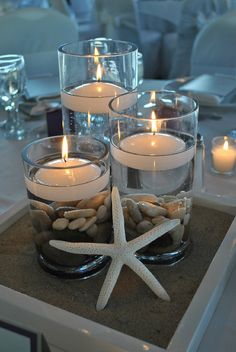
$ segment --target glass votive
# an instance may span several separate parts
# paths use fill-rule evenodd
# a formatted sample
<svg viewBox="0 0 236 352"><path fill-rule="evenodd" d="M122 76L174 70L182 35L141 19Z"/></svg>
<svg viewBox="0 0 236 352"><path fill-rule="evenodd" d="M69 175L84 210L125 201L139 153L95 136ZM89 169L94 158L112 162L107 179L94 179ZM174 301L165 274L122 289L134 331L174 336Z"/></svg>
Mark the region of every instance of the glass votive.
<svg viewBox="0 0 236 352"><path fill-rule="evenodd" d="M25 181L28 194L31 220L35 230L34 241L36 246L39 263L45 270L54 274L69 277L85 278L95 274L103 268L108 261L109 257L71 254L52 247L49 242L53 239L75 242L106 242L110 241L112 231L111 216L110 183L110 170L107 145L100 141L90 137L79 137L72 135L51 137L37 140L25 147L22 152L22 156L25 174Z"/></svg>
<svg viewBox="0 0 236 352"><path fill-rule="evenodd" d="M59 69L64 130L68 134L84 135L88 134L105 142L109 142L108 103L113 97L134 89L137 87L137 47L132 43L108 39L98 38L74 43L66 44L60 47L58 52L59 60Z"/></svg>
<svg viewBox="0 0 236 352"><path fill-rule="evenodd" d="M111 141L110 146L112 174L112 183L117 186L121 194L127 239L130 240L140 235L170 219L179 219L180 223L177 227L156 240L141 252L137 253L140 259L147 263L172 263L183 257L190 243L189 228L192 200L193 171L197 128L198 106L194 100L188 97L179 95L173 92L163 91L157 92L151 92L127 93L112 100L109 105L110 109Z"/></svg>
<svg viewBox="0 0 236 352"><path fill-rule="evenodd" d="M236 150L234 142L230 137L224 136L217 136L212 139L211 157L212 165L212 171L215 173L226 175L232 175L234 172L236 161Z"/></svg>

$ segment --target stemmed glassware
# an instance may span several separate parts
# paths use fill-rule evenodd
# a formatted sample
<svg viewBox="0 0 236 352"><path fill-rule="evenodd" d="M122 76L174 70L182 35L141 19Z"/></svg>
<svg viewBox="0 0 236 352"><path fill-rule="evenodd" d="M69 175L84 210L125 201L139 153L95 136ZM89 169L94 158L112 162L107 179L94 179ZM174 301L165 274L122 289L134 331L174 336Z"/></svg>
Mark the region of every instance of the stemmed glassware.
<svg viewBox="0 0 236 352"><path fill-rule="evenodd" d="M24 57L21 55L10 54L12 55L0 55L0 103L4 108L7 114L7 118L4 124L5 136L6 138L11 139L21 140L25 137L26 133L23 120L20 117L18 113L18 106L20 98L24 95L26 79L25 70L25 66Z"/></svg>

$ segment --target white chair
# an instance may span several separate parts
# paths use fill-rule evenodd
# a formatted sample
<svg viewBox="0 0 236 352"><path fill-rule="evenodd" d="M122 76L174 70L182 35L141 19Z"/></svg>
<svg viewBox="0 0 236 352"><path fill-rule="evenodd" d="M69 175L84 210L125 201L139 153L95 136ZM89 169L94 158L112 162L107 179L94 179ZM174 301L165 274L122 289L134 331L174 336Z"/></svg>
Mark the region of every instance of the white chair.
<svg viewBox="0 0 236 352"><path fill-rule="evenodd" d="M58 69L57 50L60 45L69 42L78 40L78 33L76 25L70 19L70 18L52 9L36 8L26 7L28 8L19 9L6 15L1 17L0 26L1 39L0 44L0 54L20 54L24 55L26 64L27 77L46 75L58 75Z"/></svg>
<svg viewBox="0 0 236 352"><path fill-rule="evenodd" d="M172 0L135 0L137 10L137 14L139 17L141 22L145 20L145 26L140 26L141 34L140 35L143 41L144 51L146 50L145 45L148 35L148 30L142 27L151 29L153 34L159 32L160 38L158 41L154 42L152 46L149 45L149 49L147 55L147 65L149 66L149 70L154 67L156 68L154 72L158 78L166 78L170 70L177 41L177 28L180 21L182 9L182 1ZM158 47L159 55L154 55L155 51Z"/></svg>
<svg viewBox="0 0 236 352"><path fill-rule="evenodd" d="M102 36L133 42L136 44L143 55L144 61L144 74L145 78L153 78L157 76L158 67L157 63L161 44L161 34L157 31L149 29L145 29L141 19L142 15L140 14L138 0L120 0L116 2L109 0L96 0L97 10L102 32Z"/></svg>
<svg viewBox="0 0 236 352"><path fill-rule="evenodd" d="M182 10L177 30L178 34L178 38L176 44L176 49L173 55L173 60L171 69L169 74L169 78L173 78L187 76L190 74L190 59L193 46L196 37L199 32L214 18L221 16L229 10L229 1L223 0L182 0Z"/></svg>
<svg viewBox="0 0 236 352"><path fill-rule="evenodd" d="M213 74L217 73L236 76L236 52L235 48L236 40L236 12L230 12L212 21L197 35L193 48L191 56L191 75L199 75L204 73Z"/></svg>

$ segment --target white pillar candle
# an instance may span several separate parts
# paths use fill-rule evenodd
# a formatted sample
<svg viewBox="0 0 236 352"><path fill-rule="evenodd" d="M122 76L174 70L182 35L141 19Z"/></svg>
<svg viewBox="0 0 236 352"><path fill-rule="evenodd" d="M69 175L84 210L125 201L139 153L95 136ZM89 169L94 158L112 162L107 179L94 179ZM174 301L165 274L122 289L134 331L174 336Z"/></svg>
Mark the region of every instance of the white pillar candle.
<svg viewBox="0 0 236 352"><path fill-rule="evenodd" d="M114 158L119 162L124 165L135 169L155 171L156 170L166 170L178 167L183 165L192 159L194 155L194 147L187 149L184 141L177 137L169 134L159 133L140 133L124 138L120 143L119 148L116 147L112 141L111 146L111 152Z"/></svg>
<svg viewBox="0 0 236 352"><path fill-rule="evenodd" d="M100 82L95 81L95 82L85 84L72 89L72 90L67 93L64 91L61 92L61 96L62 104L69 109L73 111L82 112L87 113L88 111L92 114L101 114L108 113L108 105L111 99L114 97L127 92L127 90L112 83Z"/></svg>
<svg viewBox="0 0 236 352"><path fill-rule="evenodd" d="M235 166L236 156L236 151L234 147L229 145L229 143L227 139L220 145L214 145L211 152L212 154L212 161L214 169L219 172L224 173L231 173Z"/></svg>

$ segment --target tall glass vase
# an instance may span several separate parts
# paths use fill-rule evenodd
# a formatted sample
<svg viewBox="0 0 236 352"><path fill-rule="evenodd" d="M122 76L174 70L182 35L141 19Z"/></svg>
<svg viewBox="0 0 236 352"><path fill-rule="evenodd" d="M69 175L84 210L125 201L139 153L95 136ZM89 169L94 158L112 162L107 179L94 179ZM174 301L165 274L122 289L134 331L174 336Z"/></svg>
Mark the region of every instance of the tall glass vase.
<svg viewBox="0 0 236 352"><path fill-rule="evenodd" d="M68 134L86 135L88 134L101 140L107 142L109 141L108 111L108 103L114 97L123 93L134 90L137 86L138 82L137 57L137 47L132 43L107 39L94 39L90 40L67 44L60 47L58 52L59 60L59 68L64 131Z"/></svg>

